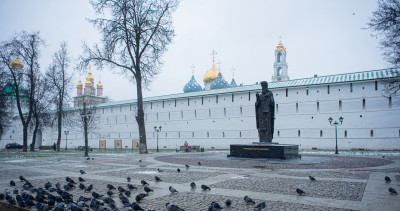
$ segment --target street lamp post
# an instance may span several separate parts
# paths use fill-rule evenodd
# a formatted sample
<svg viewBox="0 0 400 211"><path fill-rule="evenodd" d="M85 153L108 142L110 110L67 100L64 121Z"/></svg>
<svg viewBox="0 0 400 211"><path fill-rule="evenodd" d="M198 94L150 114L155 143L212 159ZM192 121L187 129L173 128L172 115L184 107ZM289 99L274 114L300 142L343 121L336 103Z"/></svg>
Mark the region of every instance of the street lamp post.
<svg viewBox="0 0 400 211"><path fill-rule="evenodd" d="M64 132L66 136L66 145L65 149L67 152L67 137L69 133L69 131L64 131Z"/></svg>
<svg viewBox="0 0 400 211"><path fill-rule="evenodd" d="M331 126L335 125L333 126L335 126L335 131L336 143L335 154L338 154L338 150L337 137L337 126L340 125L338 126L342 125L342 123L344 119L343 117L339 117L339 122L335 121L333 123L333 119L331 116L328 120Z"/></svg>
<svg viewBox="0 0 400 211"><path fill-rule="evenodd" d="M159 138L158 134L161 130L162 128L160 125L158 129L155 125L154 129L157 134L157 152L159 152L159 147L158 142Z"/></svg>
<svg viewBox="0 0 400 211"><path fill-rule="evenodd" d="M90 111L87 112L86 109L86 102L84 102L83 105L83 112L81 114L82 121L84 122L84 127L85 143L85 155L83 156L87 157L89 156L88 153L88 123L86 122L90 121L90 119L92 116L92 112Z"/></svg>

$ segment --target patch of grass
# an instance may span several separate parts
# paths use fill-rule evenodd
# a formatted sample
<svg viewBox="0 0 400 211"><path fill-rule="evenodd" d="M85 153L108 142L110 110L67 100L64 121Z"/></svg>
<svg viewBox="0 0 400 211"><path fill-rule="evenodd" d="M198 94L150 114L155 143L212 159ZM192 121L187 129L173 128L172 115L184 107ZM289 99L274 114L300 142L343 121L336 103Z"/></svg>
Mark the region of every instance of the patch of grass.
<svg viewBox="0 0 400 211"><path fill-rule="evenodd" d="M51 155L38 154L34 154L28 153L30 154L20 153L0 153L0 160L5 159L21 159L34 158L47 157L51 157Z"/></svg>

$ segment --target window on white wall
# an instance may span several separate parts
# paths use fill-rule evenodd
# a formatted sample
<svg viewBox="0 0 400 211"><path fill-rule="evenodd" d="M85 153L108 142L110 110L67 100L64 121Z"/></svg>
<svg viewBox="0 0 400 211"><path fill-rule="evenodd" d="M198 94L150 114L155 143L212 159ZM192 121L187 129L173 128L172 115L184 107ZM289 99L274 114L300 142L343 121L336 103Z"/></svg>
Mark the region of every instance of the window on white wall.
<svg viewBox="0 0 400 211"><path fill-rule="evenodd" d="M323 137L323 132L324 131L320 130L320 137Z"/></svg>
<svg viewBox="0 0 400 211"><path fill-rule="evenodd" d="M288 97L288 88L286 88L286 97Z"/></svg>
<svg viewBox="0 0 400 211"><path fill-rule="evenodd" d="M209 132L207 132L207 138L209 138Z"/></svg>
<svg viewBox="0 0 400 211"><path fill-rule="evenodd" d="M232 94L232 102L234 102L234 94Z"/></svg>
<svg viewBox="0 0 400 211"><path fill-rule="evenodd" d="M300 137L301 133L299 129L298 132L298 137Z"/></svg>
<svg viewBox="0 0 400 211"><path fill-rule="evenodd" d="M306 87L306 95L309 95L309 87Z"/></svg>
<svg viewBox="0 0 400 211"><path fill-rule="evenodd" d="M388 99L389 107L390 108L392 108L392 99L391 95Z"/></svg>
<svg viewBox="0 0 400 211"><path fill-rule="evenodd" d="M370 130L370 137L374 137L374 131L372 130Z"/></svg>
<svg viewBox="0 0 400 211"><path fill-rule="evenodd" d="M218 95L216 95L216 102L218 105Z"/></svg>
<svg viewBox="0 0 400 211"><path fill-rule="evenodd" d="M327 94L330 94L330 85L327 85Z"/></svg>
<svg viewBox="0 0 400 211"><path fill-rule="evenodd" d="M276 112L278 115L279 109L278 104L276 104Z"/></svg>
<svg viewBox="0 0 400 211"><path fill-rule="evenodd" d="M223 133L223 139L225 136L225 132L221 132Z"/></svg>
<svg viewBox="0 0 400 211"><path fill-rule="evenodd" d="M339 111L342 111L342 102L343 101L339 100Z"/></svg>
<svg viewBox="0 0 400 211"><path fill-rule="evenodd" d="M375 90L378 90L378 83L379 82L375 81Z"/></svg>
<svg viewBox="0 0 400 211"><path fill-rule="evenodd" d="M280 131L278 129L277 133L277 136L280 136Z"/></svg>
<svg viewBox="0 0 400 211"><path fill-rule="evenodd" d="M296 105L296 114L298 111L298 107L299 107L297 102Z"/></svg>
<svg viewBox="0 0 400 211"><path fill-rule="evenodd" d="M350 92L353 92L353 85L354 84L350 83Z"/></svg>
<svg viewBox="0 0 400 211"><path fill-rule="evenodd" d="M364 99L366 98L362 99L362 106L363 110L365 110L366 104L366 99Z"/></svg>

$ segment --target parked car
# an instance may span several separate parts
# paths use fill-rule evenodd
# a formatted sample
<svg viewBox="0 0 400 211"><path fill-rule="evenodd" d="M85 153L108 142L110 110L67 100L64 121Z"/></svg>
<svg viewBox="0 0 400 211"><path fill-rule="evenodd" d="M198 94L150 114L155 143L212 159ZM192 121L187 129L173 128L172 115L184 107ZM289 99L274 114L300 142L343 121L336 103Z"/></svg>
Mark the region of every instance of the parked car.
<svg viewBox="0 0 400 211"><path fill-rule="evenodd" d="M6 145L6 149L22 149L23 147L23 145L16 143L9 143Z"/></svg>

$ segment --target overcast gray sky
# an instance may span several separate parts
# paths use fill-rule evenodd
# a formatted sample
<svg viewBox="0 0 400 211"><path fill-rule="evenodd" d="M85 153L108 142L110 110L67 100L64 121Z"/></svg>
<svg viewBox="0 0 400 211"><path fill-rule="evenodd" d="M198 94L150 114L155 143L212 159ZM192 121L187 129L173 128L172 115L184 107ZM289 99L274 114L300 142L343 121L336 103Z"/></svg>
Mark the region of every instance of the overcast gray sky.
<svg viewBox="0 0 400 211"><path fill-rule="evenodd" d="M222 61L221 69L226 80L230 82L232 75L231 70L234 66L236 70L235 79L237 83L250 84L263 80L270 81L273 73L274 51L281 35L283 44L286 48L289 76L293 79L310 77L315 74L327 75L387 68L378 45L379 40L370 36L371 31L363 29L377 6L377 2L373 0L301 0L282 0L278 1L262 0L183 0L174 15L175 37L167 52L163 57L164 63L160 74L155 77L144 97L156 96L183 92L183 87L189 80L192 74L191 65L195 65L195 78L204 87L203 76L213 63L210 54L213 49L217 52L216 61ZM60 42L67 41L71 57L75 59L82 53L82 40L92 44L99 42L99 33L86 19L96 17L88 0L1 0L0 5L0 40L5 40L11 37L14 32L39 30L46 44L41 53L41 68L44 72L50 63L53 53L58 50ZM118 74L113 74L107 69L101 70L91 67L97 85L100 74L105 94L115 101L136 98L136 87L129 80ZM86 74L75 72L75 86L80 77L84 83ZM72 72L76 61L72 60L70 71ZM72 96L76 95L75 87Z"/></svg>

